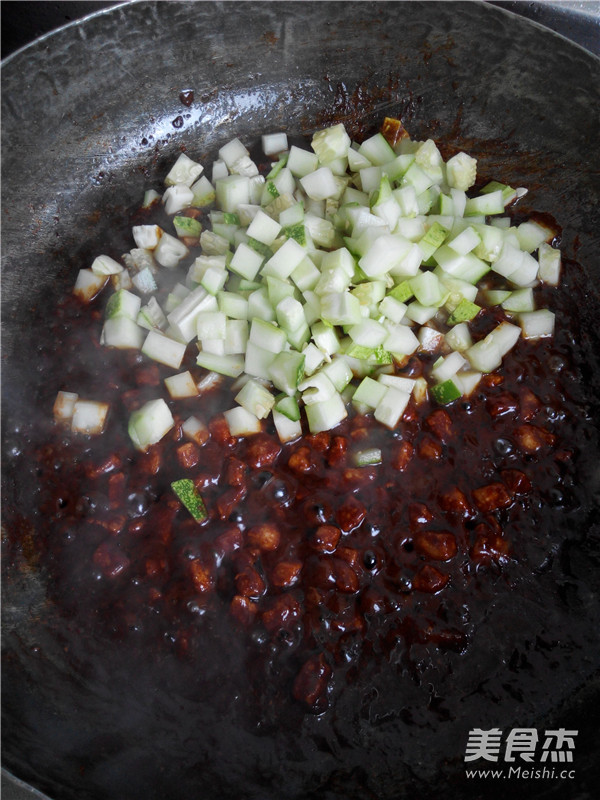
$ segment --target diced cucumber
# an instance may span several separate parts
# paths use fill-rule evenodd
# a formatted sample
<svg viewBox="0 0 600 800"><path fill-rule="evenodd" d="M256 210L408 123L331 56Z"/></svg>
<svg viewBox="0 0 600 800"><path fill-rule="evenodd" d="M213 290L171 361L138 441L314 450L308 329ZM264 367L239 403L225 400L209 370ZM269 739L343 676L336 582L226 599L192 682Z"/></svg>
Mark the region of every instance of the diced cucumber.
<svg viewBox="0 0 600 800"><path fill-rule="evenodd" d="M418 244L422 252L423 261L428 261L435 252L443 243L447 237L449 230L436 221L431 226Z"/></svg>
<svg viewBox="0 0 600 800"><path fill-rule="evenodd" d="M448 404L456 400L462 396L462 391L451 378L444 382L431 387L431 392L434 398L438 403L443 405Z"/></svg>
<svg viewBox="0 0 600 800"><path fill-rule="evenodd" d="M256 318L261 319L267 322L271 322L275 321L276 317L275 311L269 298L268 292L266 288L262 288L254 291L248 296L247 316L249 320Z"/></svg>
<svg viewBox="0 0 600 800"><path fill-rule="evenodd" d="M493 306L502 304L511 294L511 292L506 290L485 290L484 295L485 299L488 305Z"/></svg>
<svg viewBox="0 0 600 800"><path fill-rule="evenodd" d="M322 372L318 372L306 378L298 385L298 389L302 394L302 399L306 406L326 401L332 397L336 392L335 388L327 376Z"/></svg>
<svg viewBox="0 0 600 800"><path fill-rule="evenodd" d="M191 217L183 216L174 216L173 223L177 236L181 238L186 237L199 238L202 231L202 225L200 221Z"/></svg>
<svg viewBox="0 0 600 800"><path fill-rule="evenodd" d="M186 344L175 340L163 334L156 330L151 330L148 334L141 349L143 354L152 359L175 369L180 367L186 348Z"/></svg>
<svg viewBox="0 0 600 800"><path fill-rule="evenodd" d="M312 136L311 146L317 156L320 163L325 164L347 155L350 148L351 140L347 133L343 124L339 124L317 132Z"/></svg>
<svg viewBox="0 0 600 800"><path fill-rule="evenodd" d="M471 335L468 326L466 322L459 322L454 325L451 330L446 333L445 338L447 344L454 350L461 352L467 350L473 344Z"/></svg>
<svg viewBox="0 0 600 800"><path fill-rule="evenodd" d="M260 420L254 415L241 406L237 406L224 412L224 416L232 436L247 436L262 432L262 428Z"/></svg>
<svg viewBox="0 0 600 800"><path fill-rule="evenodd" d="M466 191L474 185L476 178L476 170L477 160L463 152L459 152L446 162L446 175L449 186L457 190Z"/></svg>
<svg viewBox="0 0 600 800"><path fill-rule="evenodd" d="M165 207L167 215L173 215L189 207L193 201L194 195L193 191L186 185L182 184L175 184L166 189L162 197L162 201Z"/></svg>
<svg viewBox="0 0 600 800"><path fill-rule="evenodd" d="M235 174L215 180L216 201L220 209L227 212L235 212L237 208L240 204L247 204L250 200L250 192L249 177Z"/></svg>
<svg viewBox="0 0 600 800"><path fill-rule="evenodd" d="M198 355L196 361L197 365L206 369L214 372L236 378L241 375L244 370L245 364L245 359L243 355L232 354L228 355L217 355L202 351Z"/></svg>
<svg viewBox="0 0 600 800"><path fill-rule="evenodd" d="M302 353L305 357L304 371L306 375L311 375L322 365L326 358L325 353L321 350L313 343L309 342L302 350Z"/></svg>
<svg viewBox="0 0 600 800"><path fill-rule="evenodd" d="M268 416L275 404L275 398L262 384L255 380L249 379L244 385L234 398L240 405L256 417L262 419Z"/></svg>
<svg viewBox="0 0 600 800"><path fill-rule="evenodd" d="M128 428L129 435L137 449L145 451L152 445L161 440L174 425L174 419L166 403L163 399L150 400L137 411L133 412L130 418Z"/></svg>
<svg viewBox="0 0 600 800"><path fill-rule="evenodd" d="M394 386L388 385L383 395L375 407L374 416L377 421L391 429L395 428L404 413L410 399L410 393Z"/></svg>
<svg viewBox="0 0 600 800"><path fill-rule="evenodd" d="M56 398L53 408L53 414L56 421L61 422L70 422L74 412L75 405L79 397L78 393L74 393L63 391L59 391Z"/></svg>
<svg viewBox="0 0 600 800"><path fill-rule="evenodd" d="M463 298L456 307L447 320L447 324L451 326L472 320L479 312L482 308L480 306L464 298Z"/></svg>
<svg viewBox="0 0 600 800"><path fill-rule="evenodd" d="M280 279L287 279L305 258L307 254L305 249L293 239L288 239L273 255L265 264L261 273L265 276L271 275Z"/></svg>
<svg viewBox="0 0 600 800"><path fill-rule="evenodd" d="M292 420L284 414L274 409L273 412L273 421L279 438L282 443L287 443L297 440L302 434L302 426L299 420L297 421Z"/></svg>
<svg viewBox="0 0 600 800"><path fill-rule="evenodd" d="M362 404L374 410L383 398L389 388L375 380L367 376L361 381L354 394L352 400L353 404Z"/></svg>
<svg viewBox="0 0 600 800"><path fill-rule="evenodd" d="M434 365L432 371L432 376L437 383L441 384L452 378L459 370L468 365L466 359L458 352L455 351L447 356L439 359Z"/></svg>
<svg viewBox="0 0 600 800"><path fill-rule="evenodd" d="M269 378L278 389L288 395L293 395L296 391L304 375L305 354L294 351L285 351L278 353L269 365L267 371Z"/></svg>
<svg viewBox="0 0 600 800"><path fill-rule="evenodd" d="M532 288L521 288L510 293L509 297L502 301L501 305L505 310L517 313L518 312L531 312L535 310L535 303Z"/></svg>
<svg viewBox="0 0 600 800"><path fill-rule="evenodd" d="M335 428L341 421L347 417L348 413L343 400L339 394L335 393L332 397L322 402L314 403L306 407L306 414L309 427L311 433L317 433Z"/></svg>
<svg viewBox="0 0 600 800"><path fill-rule="evenodd" d="M487 216L504 213L504 202L502 190L496 190L479 196L474 198L468 198L466 202L465 211L465 217L484 215Z"/></svg>
<svg viewBox="0 0 600 800"><path fill-rule="evenodd" d="M352 459L353 463L358 467L377 465L382 463L382 452L380 448L371 447L370 448L357 451L353 454Z"/></svg>
<svg viewBox="0 0 600 800"><path fill-rule="evenodd" d="M217 301L215 297L207 292L204 288L200 286L188 294L176 308L167 315L168 322L171 328L182 341L189 342L197 335L196 322L198 316L205 311L215 311L217 308Z"/></svg>
<svg viewBox="0 0 600 800"><path fill-rule="evenodd" d="M423 306L422 304L415 300L408 305L406 315L410 319L419 324L423 325L435 316L438 311L438 306Z"/></svg>
<svg viewBox="0 0 600 800"><path fill-rule="evenodd" d="M165 385L171 397L175 399L198 396L198 390L195 382L190 372L186 371L166 378L164 379Z"/></svg>
<svg viewBox="0 0 600 800"><path fill-rule="evenodd" d="M321 372L326 375L333 385L338 393L341 393L350 382L352 380L353 374L351 369L344 357L336 357L322 368Z"/></svg>
<svg viewBox="0 0 600 800"><path fill-rule="evenodd" d="M414 293L411 287L410 280L404 280L389 291L388 295L401 303L404 303L413 297Z"/></svg>
<svg viewBox="0 0 600 800"><path fill-rule="evenodd" d="M257 346L274 354L278 354L285 349L286 337L285 331L271 323L255 317L251 322L249 341Z"/></svg>
<svg viewBox="0 0 600 800"><path fill-rule="evenodd" d="M218 309L231 319L248 320L248 300L242 296L232 292L226 291L221 291L217 292Z"/></svg>
<svg viewBox="0 0 600 800"><path fill-rule="evenodd" d="M300 409L295 395L282 395L276 399L275 410L293 421L299 421L301 417Z"/></svg>
<svg viewBox="0 0 600 800"><path fill-rule="evenodd" d="M243 371L248 375L269 380L269 367L275 359L276 355L273 351L263 348L251 341L248 341L245 354L245 359L243 362Z"/></svg>
<svg viewBox="0 0 600 800"><path fill-rule="evenodd" d="M519 314L519 319L522 329L524 338L529 339L535 339L552 336L554 331L555 319L555 314L547 309L540 309L538 310Z"/></svg>
<svg viewBox="0 0 600 800"><path fill-rule="evenodd" d="M183 184L190 187L199 177L203 171L203 166L189 158L185 153L181 153L164 180L166 186L172 186L178 184Z"/></svg>
<svg viewBox="0 0 600 800"><path fill-rule="evenodd" d="M500 191L502 192L503 202L505 206L512 202L517 196L517 191L511 187L494 180L484 186L481 190L481 194L488 194L492 192Z"/></svg>
<svg viewBox="0 0 600 800"><path fill-rule="evenodd" d="M538 276L541 281L552 286L556 286L560 283L561 261L561 255L559 250L552 247L549 244L543 243L539 245L538 258L539 265Z"/></svg>
<svg viewBox="0 0 600 800"><path fill-rule="evenodd" d="M385 326L372 319L364 319L359 324L351 326L348 331L350 338L356 343L371 348L375 348L383 344L388 336L388 332Z"/></svg>
<svg viewBox="0 0 600 800"><path fill-rule="evenodd" d="M87 435L97 435L103 433L107 416L109 411L109 404L101 402L77 398L74 403L71 418L71 423L70 427L72 432Z"/></svg>
<svg viewBox="0 0 600 800"><path fill-rule="evenodd" d="M107 319L121 317L125 317L135 321L141 306L141 299L136 295L126 290L119 290L110 297L107 303L105 313Z"/></svg>

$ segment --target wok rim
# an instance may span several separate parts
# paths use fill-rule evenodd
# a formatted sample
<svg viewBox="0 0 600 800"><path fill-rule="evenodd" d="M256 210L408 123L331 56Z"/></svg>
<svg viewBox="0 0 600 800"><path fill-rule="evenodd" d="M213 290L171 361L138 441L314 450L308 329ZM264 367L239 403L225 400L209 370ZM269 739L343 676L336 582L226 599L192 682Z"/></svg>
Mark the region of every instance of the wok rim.
<svg viewBox="0 0 600 800"><path fill-rule="evenodd" d="M64 34L71 29L75 30L91 20L143 4L145 0L125 0L119 4L97 10L81 18L68 23L41 36L10 54L0 63L0 67L7 67L19 58L26 56L28 51L32 48L41 46L52 40L56 35ZM582 51L596 62L600 63L600 57L563 35L534 20L523 17L512 11L482 0L476 0L475 5L494 9L491 13L507 15L514 19L522 20L520 24L531 25L548 35L557 36L564 41ZM32 796L45 800L52 799L4 767L1 767L3 781L6 778L22 788L31 792ZM310 0L310 2L317 2L317 0Z"/></svg>

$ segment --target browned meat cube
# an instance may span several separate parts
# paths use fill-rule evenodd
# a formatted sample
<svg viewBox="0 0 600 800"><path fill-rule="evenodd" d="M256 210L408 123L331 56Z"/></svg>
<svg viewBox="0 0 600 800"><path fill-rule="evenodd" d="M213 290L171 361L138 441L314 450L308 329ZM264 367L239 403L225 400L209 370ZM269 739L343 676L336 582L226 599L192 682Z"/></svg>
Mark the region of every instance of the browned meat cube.
<svg viewBox="0 0 600 800"><path fill-rule="evenodd" d="M341 531L338 527L331 525L324 525L317 528L315 532L311 536L309 540L310 546L315 550L325 553L332 553L336 549L341 535Z"/></svg>
<svg viewBox="0 0 600 800"><path fill-rule="evenodd" d="M228 458L225 474L225 481L231 486L240 486L245 485L245 478L247 471L247 466L240 460L234 457Z"/></svg>
<svg viewBox="0 0 600 800"><path fill-rule="evenodd" d="M93 480L97 479L115 470L121 468L122 462L118 455L112 453L98 464L90 463L86 464L85 469L86 475Z"/></svg>
<svg viewBox="0 0 600 800"><path fill-rule="evenodd" d="M110 476L108 482L108 496L111 509L119 508L124 502L125 498L126 478L124 473L119 472Z"/></svg>
<svg viewBox="0 0 600 800"><path fill-rule="evenodd" d="M324 653L317 656L313 656L305 662L295 679L292 692L295 699L303 703L312 708L321 701L325 699L328 681L331 674L331 667L327 664Z"/></svg>
<svg viewBox="0 0 600 800"><path fill-rule="evenodd" d="M176 452L177 458L180 465L183 469L190 469L196 466L200 459L200 449L192 442L188 442L177 447Z"/></svg>
<svg viewBox="0 0 600 800"><path fill-rule="evenodd" d="M231 435L226 419L222 416L218 416L209 422L209 429L211 438L218 443L230 447L234 446L236 442L236 438Z"/></svg>
<svg viewBox="0 0 600 800"><path fill-rule="evenodd" d="M481 563L487 563L491 561L501 561L506 560L510 552L510 543L500 535L489 532L487 533L479 533L476 537L474 544L470 552L471 558L475 561Z"/></svg>
<svg viewBox="0 0 600 800"><path fill-rule="evenodd" d="M302 446L292 453L288 461L288 467L298 474L303 474L311 472L316 468L312 458L310 449L306 446Z"/></svg>
<svg viewBox="0 0 600 800"><path fill-rule="evenodd" d="M197 559L190 562L190 570L195 589L200 593L207 593L212 591L214 587L214 570L212 566L207 564L202 561Z"/></svg>
<svg viewBox="0 0 600 800"><path fill-rule="evenodd" d="M339 526L344 533L349 533L360 525L366 516L366 509L362 503L352 495L345 503L338 508L336 515L336 519Z"/></svg>
<svg viewBox="0 0 600 800"><path fill-rule="evenodd" d="M420 457L427 459L436 461L441 459L443 451L441 443L437 441L430 436L425 436L420 442L418 446L418 453Z"/></svg>
<svg viewBox="0 0 600 800"><path fill-rule="evenodd" d="M220 519L227 520L235 508L246 495L247 491L245 487L231 487L221 494L217 501L217 508Z"/></svg>
<svg viewBox="0 0 600 800"><path fill-rule="evenodd" d="M348 446L348 440L342 436L334 436L327 457L327 463L333 467L337 466L343 463L346 457Z"/></svg>
<svg viewBox="0 0 600 800"><path fill-rule="evenodd" d="M352 568L357 568L360 563L360 553L357 549L350 547L346 546L342 546L337 548L336 556L342 559L348 563Z"/></svg>
<svg viewBox="0 0 600 800"><path fill-rule="evenodd" d="M529 389L527 387L523 387L520 392L520 416L525 421L530 421L535 416L542 406L540 399Z"/></svg>
<svg viewBox="0 0 600 800"><path fill-rule="evenodd" d="M310 434L306 436L306 441L317 451L323 454L327 453L331 444L331 436L328 431L324 431L314 434Z"/></svg>
<svg viewBox="0 0 600 800"><path fill-rule="evenodd" d="M400 443L399 447L394 447L391 463L392 468L399 471L404 471L407 467L414 453L414 449L411 443L405 440Z"/></svg>
<svg viewBox="0 0 600 800"><path fill-rule="evenodd" d="M357 593L359 586L359 582L358 575L346 561L340 558L333 558L333 568L334 572L336 589L341 592L351 594Z"/></svg>
<svg viewBox="0 0 600 800"><path fill-rule="evenodd" d="M257 614L257 604L247 597L242 595L235 595L231 601L230 610L231 613L240 624L246 627L252 624Z"/></svg>
<svg viewBox="0 0 600 800"><path fill-rule="evenodd" d="M551 446L555 443L556 437L544 428L528 424L523 424L514 431L514 436L520 449L526 453L533 453L537 452L543 448Z"/></svg>
<svg viewBox="0 0 600 800"><path fill-rule="evenodd" d="M454 488L442 494L438 499L439 504L442 509L447 512L458 514L464 517L469 517L473 515L473 510L466 496L458 487Z"/></svg>
<svg viewBox="0 0 600 800"><path fill-rule="evenodd" d="M275 551L279 546L281 537L279 529L274 524L267 523L252 527L248 532L247 537L249 545L263 551Z"/></svg>
<svg viewBox="0 0 600 800"><path fill-rule="evenodd" d="M278 440L266 434L258 434L252 438L248 446L246 457L247 462L250 467L256 469L260 469L266 466L273 464L279 455L282 449Z"/></svg>
<svg viewBox="0 0 600 800"><path fill-rule="evenodd" d="M506 414L514 414L519 406L518 400L516 396L510 392L504 391L497 394L489 396L486 401L486 406L489 413L493 418L497 418Z"/></svg>
<svg viewBox="0 0 600 800"><path fill-rule="evenodd" d="M269 609L263 612L262 617L262 621L265 627L270 633L274 633L279 630L291 627L296 620L300 617L301 611L300 605L296 599L289 594L284 594L275 598L271 604Z"/></svg>
<svg viewBox="0 0 600 800"><path fill-rule="evenodd" d="M346 484L353 485L365 485L374 481L376 477L376 471L374 468L364 467L358 467L354 468L348 468L343 471L343 479Z"/></svg>
<svg viewBox="0 0 600 800"><path fill-rule="evenodd" d="M256 569L251 566L248 566L235 576L235 584L238 593L247 597L258 598L266 591L266 586L264 581Z"/></svg>
<svg viewBox="0 0 600 800"><path fill-rule="evenodd" d="M271 572L271 583L278 588L288 588L297 582L302 569L302 562L299 560L289 560L278 562Z"/></svg>
<svg viewBox="0 0 600 800"><path fill-rule="evenodd" d="M495 482L479 488L472 491L473 496L476 504L480 511L488 512L507 507L512 503L512 497L505 485L499 482Z"/></svg>
<svg viewBox="0 0 600 800"><path fill-rule="evenodd" d="M433 515L429 508L424 503L414 502L409 505L408 514L409 512L409 522L411 531L417 530L421 527L427 524L433 520Z"/></svg>
<svg viewBox="0 0 600 800"><path fill-rule="evenodd" d="M425 564L421 569L413 578L412 585L415 590L433 594L442 590L449 580L449 576L441 572L431 565Z"/></svg>
<svg viewBox="0 0 600 800"><path fill-rule="evenodd" d="M449 441L452 435L452 421L447 411L443 409L437 409L425 419L425 424L429 429L441 442L446 443Z"/></svg>
<svg viewBox="0 0 600 800"><path fill-rule="evenodd" d="M114 539L107 539L98 546L93 555L93 562L102 572L105 577L110 578L116 578L124 572L129 567L130 561Z"/></svg>
<svg viewBox="0 0 600 800"><path fill-rule="evenodd" d="M145 453L140 455L139 459L139 463L141 471L150 475L157 475L161 468L162 464L162 455L159 447L153 446Z"/></svg>
<svg viewBox="0 0 600 800"><path fill-rule="evenodd" d="M243 545L243 537L242 533L238 527L232 526L215 538L215 550L221 557L238 551Z"/></svg>
<svg viewBox="0 0 600 800"><path fill-rule="evenodd" d="M444 531L440 532L436 531L424 531L417 534L414 538L414 546L417 553L433 560L440 561L448 561L456 555L457 551L457 545L455 536L450 532Z"/></svg>
<svg viewBox="0 0 600 800"><path fill-rule="evenodd" d="M135 371L135 379L137 386L158 386L161 382L159 367L155 364L144 364L137 367Z"/></svg>
<svg viewBox="0 0 600 800"><path fill-rule="evenodd" d="M530 492L532 488L529 478L522 471L514 469L506 469L501 471L501 476L503 481L511 493L516 494L526 494Z"/></svg>

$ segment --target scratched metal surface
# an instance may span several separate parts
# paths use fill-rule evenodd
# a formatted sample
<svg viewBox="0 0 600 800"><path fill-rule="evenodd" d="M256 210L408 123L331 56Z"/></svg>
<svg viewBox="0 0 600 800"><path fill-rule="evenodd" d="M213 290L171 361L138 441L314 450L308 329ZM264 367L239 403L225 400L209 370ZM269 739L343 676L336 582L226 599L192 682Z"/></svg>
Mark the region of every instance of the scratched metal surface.
<svg viewBox="0 0 600 800"><path fill-rule="evenodd" d="M476 3L385 3L373 10L371 4L303 3L270 4L143 2L121 6L54 34L6 61L2 77L2 230L4 397L5 405L25 395L36 373L20 369L35 350L35 319L70 284L77 269L87 265L94 243L109 237L113 220L155 183L183 144L201 161L229 136L249 139L266 130L308 132L329 120L346 120L351 128L374 126L385 113L402 115L415 136L458 140L479 158L482 172L491 170L531 189L531 206L553 213L563 226L563 252L578 259L591 276L597 268L599 62L579 48L501 10ZM36 636L30 610L39 600L39 586L8 586L8 624ZM582 313L591 326L599 306L592 292ZM189 109L178 99L181 90L194 89L196 101Z"/></svg>

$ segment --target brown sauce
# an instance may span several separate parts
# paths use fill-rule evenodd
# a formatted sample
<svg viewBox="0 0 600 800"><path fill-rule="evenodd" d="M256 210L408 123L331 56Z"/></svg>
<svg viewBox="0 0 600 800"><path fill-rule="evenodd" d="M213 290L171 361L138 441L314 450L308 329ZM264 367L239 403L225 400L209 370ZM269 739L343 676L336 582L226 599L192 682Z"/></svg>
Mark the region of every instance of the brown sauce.
<svg viewBox="0 0 600 800"><path fill-rule="evenodd" d="M42 383L35 420L8 433L12 471L18 476L17 497L6 509L9 559L25 561L45 575L49 600L64 623L67 646L79 654L87 636L107 641L126 663L169 661L170 695L210 702L229 734L239 725L257 734L296 730L299 743L320 741L321 760L308 767L306 753L288 775L290 796L303 797L325 785L337 798L337 772L384 797L394 796L385 776L390 763L412 764L411 747L404 739L401 759L382 755L374 778L367 762L379 738L369 739L359 760L357 732L367 718L373 731L393 720L396 742L400 731L427 729L435 721L456 719L458 699L473 693L489 671L482 654L496 635L512 641L519 612L550 589L570 537L568 519L585 519L590 502L579 476L596 445L569 290L577 284L577 266L566 262L563 289L541 289L542 300L558 314L553 340L520 341L498 372L485 378L472 397L441 408L431 402L410 406L395 431L386 430L370 417L353 414L336 429L282 446L269 422L256 437L232 439L220 413L233 405L229 381L193 400L169 402L178 423L168 436L144 455L134 450L126 429L128 415L147 400L167 395L162 379L171 373L138 353L108 350L99 344L105 295L86 308L70 297L56 308L51 329L36 355ZM73 436L52 422L52 404L59 388L111 403L106 433L92 438ZM171 492L171 481L190 476L204 498L210 518L199 525ZM193 413L209 425L210 437L202 447L182 438L180 423ZM551 681L553 666L544 639L529 652L539 683ZM351 455L370 446L382 448L382 465L356 468ZM456 697L438 694L430 675L456 670ZM503 316L497 311L482 311L472 327L476 339L486 334ZM415 355L399 374L428 375L433 357ZM584 621L571 629L573 657L585 649L588 632ZM229 796L230 785L221 773L213 775L206 797ZM548 594L550 606L567 602L568 580ZM200 377L191 343L182 368ZM240 763L247 771L258 751L248 744ZM270 793L278 768L262 766ZM202 784L200 771L182 781L187 788ZM188 718L183 731L193 737L193 721ZM515 660L528 650L515 643ZM350 739L345 746L336 718ZM197 668L203 680L188 683ZM251 780L244 771L232 781Z"/></svg>

